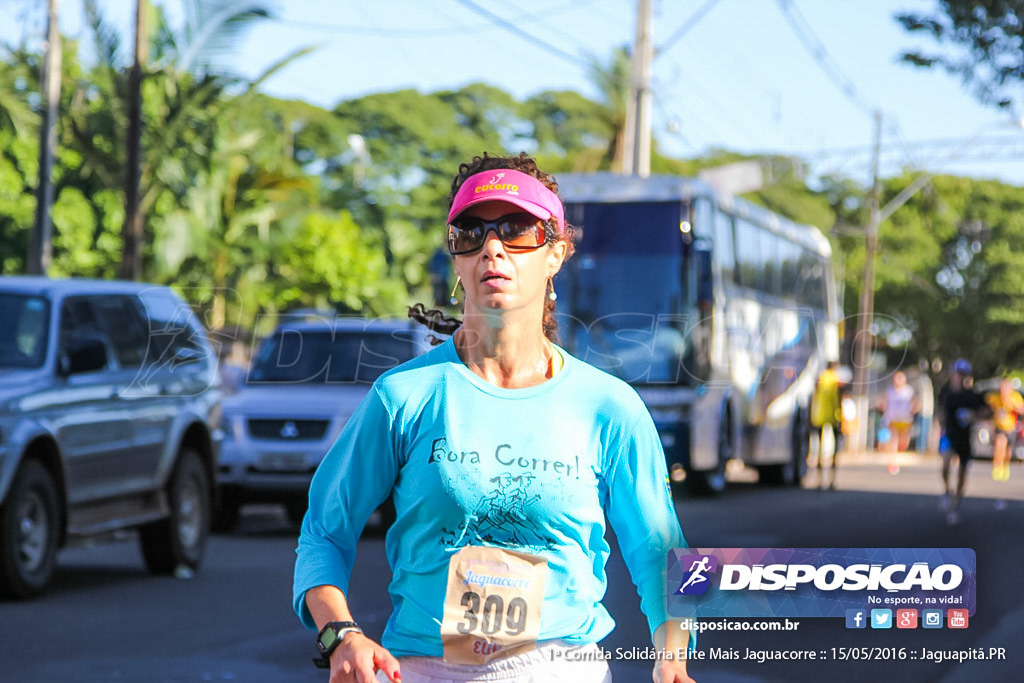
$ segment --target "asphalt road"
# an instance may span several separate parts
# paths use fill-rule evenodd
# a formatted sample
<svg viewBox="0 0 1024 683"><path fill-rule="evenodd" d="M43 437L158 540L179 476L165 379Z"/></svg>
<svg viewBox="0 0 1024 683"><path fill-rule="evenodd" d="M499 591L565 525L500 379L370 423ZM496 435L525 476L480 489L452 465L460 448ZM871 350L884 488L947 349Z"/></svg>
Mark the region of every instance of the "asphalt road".
<svg viewBox="0 0 1024 683"><path fill-rule="evenodd" d="M698 682L795 681L806 680L1019 681L1023 675L1024 591L1020 577L1024 518L1024 468L1016 465L1010 483L991 482L982 462L973 474L961 524L949 528L938 508L938 458L903 456L898 474L889 474L884 458L846 457L835 491L762 488L751 483L747 471L734 472L728 492L717 499L680 498L676 504L690 545L709 547L971 547L978 557L978 609L967 630L849 631L841 618L800 619L799 629L791 632L714 631L703 634L697 646L704 659L691 662L690 671ZM0 603L0 681L28 683L48 681L170 683L198 681L238 681L258 683L326 681L326 675L312 666L312 639L290 611L290 583L296 531L275 508L249 508L238 533L212 537L206 563L193 578L156 578L147 575L133 541L64 550L53 590L39 600L21 603ZM389 611L385 587L389 577L381 538L364 538L349 594L354 613L370 634L380 634ZM601 646L609 652L642 652L649 644L644 620L624 565L616 553L609 564L610 587L606 602L619 626ZM973 650L1005 647L1005 660L934 663L920 653ZM842 648L906 648L907 658L882 661L836 661ZM610 663L617 683L650 681L649 661L618 659ZM824 652L816 661L758 661L746 658L747 651ZM721 656L736 650L737 660Z"/></svg>

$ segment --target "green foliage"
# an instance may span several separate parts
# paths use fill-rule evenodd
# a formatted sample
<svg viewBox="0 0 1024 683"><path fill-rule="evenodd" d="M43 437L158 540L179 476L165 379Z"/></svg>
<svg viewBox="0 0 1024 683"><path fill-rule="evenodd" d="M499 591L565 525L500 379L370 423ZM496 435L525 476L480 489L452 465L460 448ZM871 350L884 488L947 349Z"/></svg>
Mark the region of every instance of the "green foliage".
<svg viewBox="0 0 1024 683"><path fill-rule="evenodd" d="M30 135L36 130L36 118L28 101L28 88L30 72L29 65L11 55L5 55L1 49L0 54L6 58L0 65L0 132L6 131L19 135Z"/></svg>
<svg viewBox="0 0 1024 683"><path fill-rule="evenodd" d="M387 267L377 239L366 235L346 211L334 213L309 213L291 238L282 244L275 265L276 273L285 285L275 293L275 305L280 310L299 307L334 308L346 312L374 315L386 314L393 303L382 299L382 294L394 294L384 285Z"/></svg>
<svg viewBox="0 0 1024 683"><path fill-rule="evenodd" d="M1011 109L1019 113L1024 101L1024 0L942 0L932 13L898 13L895 18L910 34L920 34L934 39L943 49L939 51L908 50L901 55L904 61L916 67L929 68L938 67L957 77L972 90L977 99L983 103Z"/></svg>
<svg viewBox="0 0 1024 683"><path fill-rule="evenodd" d="M595 79L602 93L599 103L568 91L544 91L521 101L486 83L433 93L402 90L359 97L326 110L302 101L284 101L261 95L211 68L226 43L213 41L191 51L198 70L181 69L192 35L173 31L154 7L150 68L144 85L143 202L147 212L146 278L174 285L195 304L211 327L253 329L282 310L315 307L373 316L398 316L414 301L430 301L429 258L443 242L447 194L458 165L485 151L496 154L531 152L543 168L556 173L613 169L624 110L620 89L621 54L604 66L595 62ZM890 341L900 358L971 356L981 374L1024 365L1024 189L990 182L940 176L880 226L875 299L883 344ZM83 67L75 43L66 43L55 181L53 274L111 277L117 272L122 244L126 74L123 49L96 11L91 20L96 62ZM752 159L771 169L771 183L746 198L799 222L817 225L831 238L848 314L857 312L865 255L863 227L867 222L865 189L846 178L823 178L812 191L793 172L793 160L752 158L721 149L697 159L673 159L660 154L655 144L652 172L694 176L704 169ZM38 151L38 116L25 109L29 93L38 91L39 55L22 50L0 54L0 273L21 272L34 215ZM914 180L910 175L884 180L882 206ZM213 9L256 7L238 1L197 8L198 14Z"/></svg>

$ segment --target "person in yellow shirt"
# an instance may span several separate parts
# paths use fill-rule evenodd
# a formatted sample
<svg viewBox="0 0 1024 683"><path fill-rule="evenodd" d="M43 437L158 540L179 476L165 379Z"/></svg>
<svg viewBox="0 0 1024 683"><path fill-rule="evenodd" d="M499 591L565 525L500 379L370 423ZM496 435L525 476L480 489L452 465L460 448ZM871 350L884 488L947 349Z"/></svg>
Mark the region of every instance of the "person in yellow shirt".
<svg viewBox="0 0 1024 683"><path fill-rule="evenodd" d="M823 446L826 427L831 430L835 444L831 461L830 488L835 489L836 466L840 447L842 413L840 399L840 387L841 381L838 373L839 363L833 360L819 377L811 400L810 413L810 421L818 435L817 463L819 484L822 488L825 486L823 472L824 451Z"/></svg>
<svg viewBox="0 0 1024 683"><path fill-rule="evenodd" d="M1013 387L1009 379L1003 378L1000 383L998 393L986 395L986 401L992 409L994 433L992 478L997 481L1005 481L1009 479L1010 473L1010 443L1015 437L1018 416L1024 413L1024 399Z"/></svg>

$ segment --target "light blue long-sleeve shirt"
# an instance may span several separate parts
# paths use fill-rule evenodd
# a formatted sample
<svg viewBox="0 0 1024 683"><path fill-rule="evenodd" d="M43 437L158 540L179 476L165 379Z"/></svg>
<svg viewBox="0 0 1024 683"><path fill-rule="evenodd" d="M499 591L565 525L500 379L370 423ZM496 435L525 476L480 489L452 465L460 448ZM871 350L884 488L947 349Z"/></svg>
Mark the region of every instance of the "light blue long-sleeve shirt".
<svg viewBox="0 0 1024 683"><path fill-rule="evenodd" d="M563 352L564 368L549 381L524 389L502 389L476 376L460 361L451 340L380 377L319 467L310 488L310 504L299 539L293 589L293 606L306 627L316 627L305 603L305 591L320 585L334 585L346 592L360 533L372 511L393 491L397 518L386 537L386 552L393 576L389 590L394 607L381 643L397 656L442 656L440 631L450 555L465 545L506 547L544 557L548 561L539 640L559 638L576 645L597 642L611 631L615 623L600 602L606 590L606 517L612 524L652 631L665 620L667 550L685 545L667 485L665 460L657 432L643 401L629 385Z"/></svg>

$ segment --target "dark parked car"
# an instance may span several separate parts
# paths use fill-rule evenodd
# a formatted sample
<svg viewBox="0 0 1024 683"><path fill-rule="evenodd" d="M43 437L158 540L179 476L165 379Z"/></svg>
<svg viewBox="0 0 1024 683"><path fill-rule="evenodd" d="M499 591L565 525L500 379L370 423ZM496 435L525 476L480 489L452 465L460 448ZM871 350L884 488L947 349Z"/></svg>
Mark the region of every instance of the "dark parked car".
<svg viewBox="0 0 1024 683"><path fill-rule="evenodd" d="M203 557L212 507L213 478L219 445L219 392L215 356L203 330L185 302L167 288L138 283L0 276L0 590L6 596L29 597L44 591L53 573L58 548L71 540L136 528L147 569L157 574L197 568Z"/></svg>
<svg viewBox="0 0 1024 683"><path fill-rule="evenodd" d="M292 521L299 523L306 509L309 484L316 469L377 376L430 348L425 329L408 321L359 319L303 315L282 324L262 343L251 362L244 385L235 395L225 398L223 425L225 439L217 477L220 493L216 524L220 530L229 530L238 522L240 506L251 502L283 503Z"/></svg>

